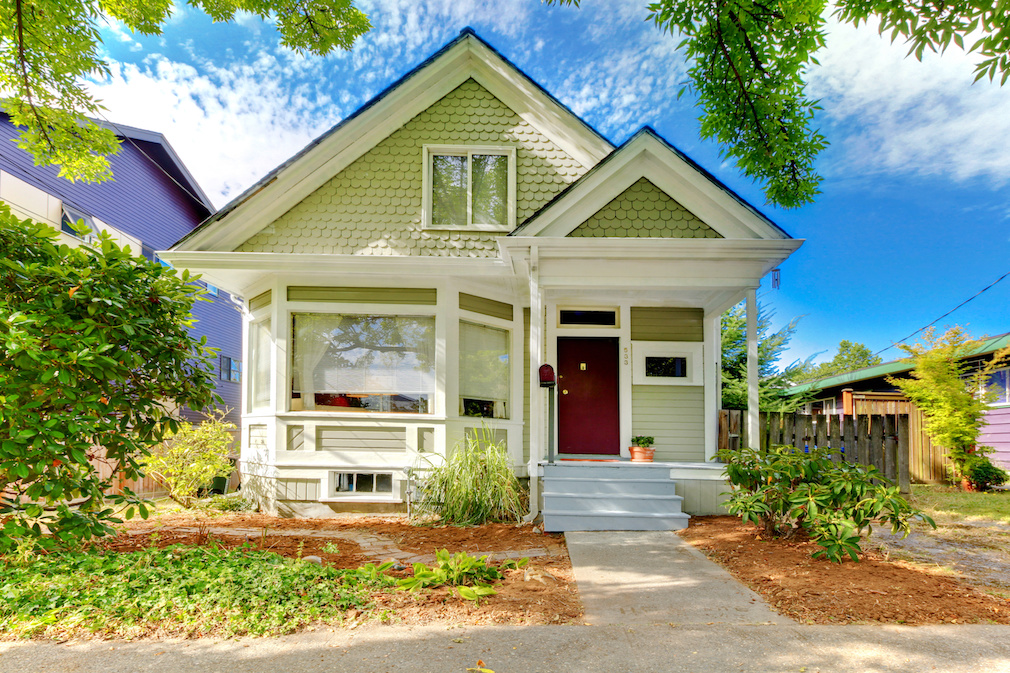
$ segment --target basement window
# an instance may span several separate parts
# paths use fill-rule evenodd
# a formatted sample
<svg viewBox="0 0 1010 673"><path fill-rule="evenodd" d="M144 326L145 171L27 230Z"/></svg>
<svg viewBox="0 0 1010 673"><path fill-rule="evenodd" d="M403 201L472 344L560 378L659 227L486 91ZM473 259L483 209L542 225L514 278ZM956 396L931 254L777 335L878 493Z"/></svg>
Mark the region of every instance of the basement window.
<svg viewBox="0 0 1010 673"><path fill-rule="evenodd" d="M372 494L392 494L393 488L392 472L381 472L377 473L367 472L332 472L330 481L334 496L357 494L365 495Z"/></svg>

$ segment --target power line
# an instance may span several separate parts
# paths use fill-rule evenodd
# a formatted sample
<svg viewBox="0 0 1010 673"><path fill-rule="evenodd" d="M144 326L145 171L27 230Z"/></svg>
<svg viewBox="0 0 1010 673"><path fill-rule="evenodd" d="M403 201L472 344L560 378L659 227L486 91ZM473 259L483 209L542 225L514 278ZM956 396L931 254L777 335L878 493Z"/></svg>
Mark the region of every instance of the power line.
<svg viewBox="0 0 1010 673"><path fill-rule="evenodd" d="M896 346L896 345L904 342L930 327L970 302L1009 276L1010 272L1003 275L993 282L949 311L939 317L930 323L879 351L873 354L878 355Z"/></svg>

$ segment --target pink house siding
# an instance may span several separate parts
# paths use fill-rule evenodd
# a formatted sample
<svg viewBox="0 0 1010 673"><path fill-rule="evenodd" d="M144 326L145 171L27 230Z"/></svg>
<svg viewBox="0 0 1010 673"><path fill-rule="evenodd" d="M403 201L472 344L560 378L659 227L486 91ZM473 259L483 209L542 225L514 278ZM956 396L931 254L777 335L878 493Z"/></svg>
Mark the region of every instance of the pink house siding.
<svg viewBox="0 0 1010 673"><path fill-rule="evenodd" d="M992 446L996 451L990 456L994 462L1010 470L1010 407L999 407L989 411L986 416L987 424L984 428L979 441L980 445Z"/></svg>

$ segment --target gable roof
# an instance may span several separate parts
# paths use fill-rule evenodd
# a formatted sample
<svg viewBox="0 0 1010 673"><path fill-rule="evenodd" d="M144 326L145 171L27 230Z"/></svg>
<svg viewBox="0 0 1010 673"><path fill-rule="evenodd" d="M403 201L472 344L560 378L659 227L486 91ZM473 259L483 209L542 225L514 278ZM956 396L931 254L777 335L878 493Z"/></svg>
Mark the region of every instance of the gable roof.
<svg viewBox="0 0 1010 673"><path fill-rule="evenodd" d="M793 395L835 387L909 371L914 368L907 359L900 359L833 376L796 386L786 390L787 394ZM985 355L1006 347L1010 345L1010 332L988 338L977 348L965 355L963 359Z"/></svg>
<svg viewBox="0 0 1010 673"><path fill-rule="evenodd" d="M95 122L112 130L121 140L119 151L108 158L115 178L97 183L69 180L59 176L59 166L38 166L31 155L14 144L20 129L0 110L0 169L30 186L54 197L70 208L93 217L155 249L163 249L190 231L215 211L212 204L163 135L159 133L105 122Z"/></svg>
<svg viewBox="0 0 1010 673"><path fill-rule="evenodd" d="M309 195L398 128L469 79L475 80L583 165L592 167L613 151L613 145L470 29L466 28L454 39L360 108L271 172L175 244L174 250L232 250Z"/></svg>
<svg viewBox="0 0 1010 673"><path fill-rule="evenodd" d="M556 196L512 232L510 236L565 236L644 176L725 238L791 239L786 232L728 187L660 136L650 126L644 126L606 158Z"/></svg>

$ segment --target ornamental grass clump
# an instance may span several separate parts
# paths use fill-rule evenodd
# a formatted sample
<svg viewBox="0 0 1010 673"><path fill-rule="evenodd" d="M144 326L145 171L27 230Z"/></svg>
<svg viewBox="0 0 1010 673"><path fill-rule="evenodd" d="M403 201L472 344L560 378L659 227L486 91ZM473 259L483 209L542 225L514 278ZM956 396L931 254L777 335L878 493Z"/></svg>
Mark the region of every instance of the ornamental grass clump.
<svg viewBox="0 0 1010 673"><path fill-rule="evenodd" d="M490 522L518 522L525 513L523 496L524 490L516 476L504 442L496 440L494 431L485 426L470 434L454 448L442 464L430 464L414 472L421 475L417 483L417 498L414 511L416 517L436 517L443 522L458 525L479 525Z"/></svg>
<svg viewBox="0 0 1010 673"><path fill-rule="evenodd" d="M761 527L767 536L789 538L803 530L821 547L812 556L840 563L846 555L854 561L858 561L859 543L863 535L871 533L873 524L889 524L893 533L908 536L912 520L921 520L935 528L933 520L922 512L912 508L896 487L874 467L831 460L831 450L814 448L806 452L791 446L776 446L763 450L747 448L720 452L720 457L727 463L726 472L733 487L728 503L729 512Z"/></svg>

